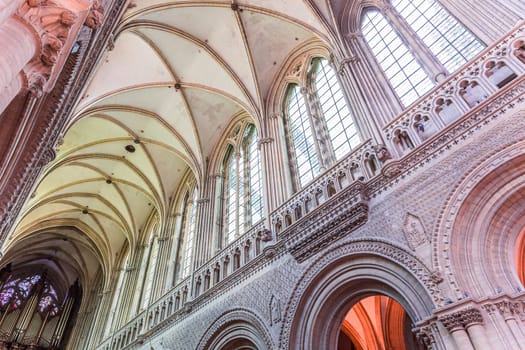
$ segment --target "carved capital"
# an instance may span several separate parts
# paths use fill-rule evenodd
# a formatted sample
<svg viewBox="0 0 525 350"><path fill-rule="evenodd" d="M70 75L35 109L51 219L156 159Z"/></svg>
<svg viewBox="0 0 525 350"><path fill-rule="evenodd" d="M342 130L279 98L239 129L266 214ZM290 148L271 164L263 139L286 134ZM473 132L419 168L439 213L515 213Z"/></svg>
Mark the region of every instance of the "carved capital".
<svg viewBox="0 0 525 350"><path fill-rule="evenodd" d="M264 144L268 144L274 141L274 139L270 137L266 137L268 138L262 138L258 141L258 145L260 146Z"/></svg>
<svg viewBox="0 0 525 350"><path fill-rule="evenodd" d="M341 74L344 72L345 65L346 66L350 66L350 65L358 63L360 61L359 57L355 56L353 56L349 57L343 58L339 64L339 66L337 69L338 73Z"/></svg>
<svg viewBox="0 0 525 350"><path fill-rule="evenodd" d="M512 318L512 317L521 315L522 311L522 307L521 303L517 302L513 302L508 300L505 300L500 302L494 303L495 307L504 318Z"/></svg>
<svg viewBox="0 0 525 350"><path fill-rule="evenodd" d="M483 324L483 318L482 314L479 309L473 308L469 308L462 310L458 311L439 317L439 319L447 329L451 333L460 329L464 329L474 325L478 325Z"/></svg>
<svg viewBox="0 0 525 350"><path fill-rule="evenodd" d="M450 333L452 333L458 330L464 329L464 328L461 315L458 311L454 313L450 314L439 317L439 320L445 327Z"/></svg>
<svg viewBox="0 0 525 350"><path fill-rule="evenodd" d="M464 310L461 315L462 321L465 327L469 327L473 325L483 324L483 317L479 309L471 308L470 309Z"/></svg>

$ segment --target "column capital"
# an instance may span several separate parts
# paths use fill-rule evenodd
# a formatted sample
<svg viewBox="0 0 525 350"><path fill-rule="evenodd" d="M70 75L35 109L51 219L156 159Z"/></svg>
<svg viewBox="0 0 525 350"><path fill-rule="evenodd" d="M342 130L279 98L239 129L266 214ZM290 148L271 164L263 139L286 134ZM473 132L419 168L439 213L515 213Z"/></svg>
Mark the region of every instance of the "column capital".
<svg viewBox="0 0 525 350"><path fill-rule="evenodd" d="M438 318L440 322L442 322L445 327L451 333L458 330L463 329L469 328L470 326L483 324L483 316L480 310L476 308L468 308L462 310L456 311L449 314L443 315Z"/></svg>

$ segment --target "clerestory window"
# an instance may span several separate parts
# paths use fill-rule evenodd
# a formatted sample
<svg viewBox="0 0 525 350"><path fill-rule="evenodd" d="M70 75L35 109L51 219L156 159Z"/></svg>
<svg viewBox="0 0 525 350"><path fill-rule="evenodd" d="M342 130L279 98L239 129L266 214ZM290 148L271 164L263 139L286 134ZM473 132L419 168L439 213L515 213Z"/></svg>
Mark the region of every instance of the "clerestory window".
<svg viewBox="0 0 525 350"><path fill-rule="evenodd" d="M198 194L197 188L193 188L192 192L188 191L184 203L183 233L181 253L180 268L181 273L180 274L181 279L182 279L190 275L191 271L196 227L197 198Z"/></svg>
<svg viewBox="0 0 525 350"><path fill-rule="evenodd" d="M295 84L289 84L284 107L292 169L295 174L296 189L303 187L313 180L323 170L342 158L360 144L362 140L355 123L354 117L348 105L342 88L334 70L325 58L313 58L309 64L306 81L302 82L302 86Z"/></svg>
<svg viewBox="0 0 525 350"><path fill-rule="evenodd" d="M248 230L263 218L262 170L256 129L254 125L242 120L232 131L229 138L223 163L224 184L223 195L224 202L223 209L223 230L224 244L229 244L236 238Z"/></svg>
<svg viewBox="0 0 525 350"><path fill-rule="evenodd" d="M391 11L384 11L374 8L369 8L364 12L361 25L361 30L364 38L403 106L408 106L431 89L435 84L435 80L441 73L450 75L486 47L464 26L442 7L440 3L434 0L392 0L390 4L386 4ZM399 16L401 21L394 20Z"/></svg>

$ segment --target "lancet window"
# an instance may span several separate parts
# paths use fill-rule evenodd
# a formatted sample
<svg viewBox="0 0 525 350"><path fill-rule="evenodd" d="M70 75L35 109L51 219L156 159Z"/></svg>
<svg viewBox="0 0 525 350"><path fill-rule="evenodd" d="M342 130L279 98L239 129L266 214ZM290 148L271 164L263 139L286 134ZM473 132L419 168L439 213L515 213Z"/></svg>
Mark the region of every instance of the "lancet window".
<svg viewBox="0 0 525 350"><path fill-rule="evenodd" d="M291 83L288 88L284 106L286 130L287 131L292 169L294 176L296 190L311 182L320 172L342 158L361 143L362 139L359 133L352 113L343 90L334 70L325 58L313 58L308 65L304 80L299 83Z"/></svg>
<svg viewBox="0 0 525 350"><path fill-rule="evenodd" d="M254 125L245 120L235 126L228 137L226 151L222 166L224 178L223 195L223 230L224 244L230 243L237 237L242 234L263 218L262 173L261 161L258 143L257 131Z"/></svg>
<svg viewBox="0 0 525 350"><path fill-rule="evenodd" d="M187 192L184 204L183 231L181 252L180 267L180 277L183 278L187 277L191 271L191 266L193 254L196 226L197 198L198 192L196 186L192 190Z"/></svg>
<svg viewBox="0 0 525 350"><path fill-rule="evenodd" d="M389 3L385 3L384 10L376 8L369 8L364 11L361 24L361 30L364 38L402 104L408 106L432 88L440 74L451 74L481 51L485 46L468 29L459 22L438 2L434 0L393 0Z"/></svg>

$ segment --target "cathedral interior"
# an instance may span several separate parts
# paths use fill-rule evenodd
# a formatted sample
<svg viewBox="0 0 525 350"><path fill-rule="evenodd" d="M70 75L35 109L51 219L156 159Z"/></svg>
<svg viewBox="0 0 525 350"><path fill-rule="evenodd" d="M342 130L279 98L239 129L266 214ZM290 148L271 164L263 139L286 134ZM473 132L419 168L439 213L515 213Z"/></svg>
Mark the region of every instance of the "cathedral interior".
<svg viewBox="0 0 525 350"><path fill-rule="evenodd" d="M519 0L0 0L0 229L0 350L88 349L103 350L143 349L148 350L512 350L525 349L525 1Z"/></svg>

